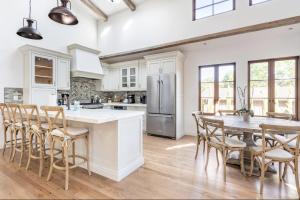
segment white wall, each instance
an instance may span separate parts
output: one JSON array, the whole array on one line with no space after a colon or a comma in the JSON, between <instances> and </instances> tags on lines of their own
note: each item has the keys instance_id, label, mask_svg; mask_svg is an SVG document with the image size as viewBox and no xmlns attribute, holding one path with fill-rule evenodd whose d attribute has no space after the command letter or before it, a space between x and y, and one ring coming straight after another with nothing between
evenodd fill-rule
<instances>
[{"instance_id":1,"label":"white wall","mask_svg":"<svg viewBox=\"0 0 300 200\"><path fill-rule=\"evenodd\" d=\"M300 56L300 24L291 26L279 28L246 34L208 41L206 45L199 43L181 47L186 57L184 72L184 123L185 133L195 135L196 127L192 118L191 113L198 110L198 97L199 99L198 84L199 79L198 74L199 66L204 65L227 63L236 62L236 75L237 87L243 87L247 86L247 81L248 61L254 60L283 57L296 56ZM293 30L289 30L290 27L294 28ZM240 106L239 102L237 102L237 106Z\"/></svg>"},{"instance_id":2,"label":"white wall","mask_svg":"<svg viewBox=\"0 0 300 200\"><path fill-rule=\"evenodd\" d=\"M81 11L78 6L74 1L73 9L79 20L79 24L76 26L66 26L58 24L49 19L48 16L50 9L56 6L56 0L32 0L32 17L38 21L38 29L43 35L44 39L40 41L35 41L22 38L16 35L17 30L22 27L22 18L28 16L28 0L9 0L1 2L0 11L1 15L0 20L1 31L0 32L0 96L0 102L3 101L3 87L23 87L23 66L21 53L20 53L17 48L25 44L29 44L60 51L65 52L67 51L66 46L72 43L79 43L93 48L97 48L97 22L95 19Z\"/></svg>"},{"instance_id":3,"label":"white wall","mask_svg":"<svg viewBox=\"0 0 300 200\"><path fill-rule=\"evenodd\" d=\"M185 39L227 30L276 20L300 15L300 0L273 0L254 6L249 7L249 0L236 0L236 10L200 20L192 21L192 0L147 0L138 6L136 12L131 12L129 9L109 17L108 22L100 23L99 28L99 46L102 52L102 55L106 55L134 50L154 46Z\"/></svg>"}]
</instances>

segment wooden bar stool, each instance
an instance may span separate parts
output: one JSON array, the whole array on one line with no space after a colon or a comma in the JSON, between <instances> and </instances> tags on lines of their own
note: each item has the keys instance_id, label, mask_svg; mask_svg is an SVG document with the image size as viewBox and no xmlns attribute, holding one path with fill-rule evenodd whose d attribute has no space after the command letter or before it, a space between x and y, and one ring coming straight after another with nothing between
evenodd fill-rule
<instances>
[{"instance_id":1,"label":"wooden bar stool","mask_svg":"<svg viewBox=\"0 0 300 200\"><path fill-rule=\"evenodd\" d=\"M51 157L51 161L50 168L47 181L51 179L53 168L60 170L65 170L65 190L68 190L69 186L69 170L77 167L85 163L87 164L87 169L90 176L91 174L89 164L89 133L88 129L82 128L68 127L65 118L64 111L62 107L56 107L42 106L41 108L45 113L48 121L49 127L49 131L51 147L50 153ZM86 156L75 155L75 142L81 139L85 140L86 147ZM62 159L59 159L54 162L54 151L55 143L59 143L62 148ZM75 157L81 159L83 162L77 164L75 161ZM70 156L68 154L68 150L72 144L72 155ZM73 162L70 166L69 161L69 157L73 158ZM63 162L63 166L58 166L59 162Z\"/></svg>"},{"instance_id":2,"label":"wooden bar stool","mask_svg":"<svg viewBox=\"0 0 300 200\"><path fill-rule=\"evenodd\" d=\"M10 112L12 123L11 128L12 126L13 132L13 152L10 160L11 162L14 161L15 156L16 152L19 152L20 154L19 167L21 167L23 157L25 152L28 151L28 145L29 141L26 136L27 132L26 131L26 127L23 120L24 120L24 118L20 105L16 104L8 104L8 107Z\"/></svg>"},{"instance_id":3,"label":"wooden bar stool","mask_svg":"<svg viewBox=\"0 0 300 200\"><path fill-rule=\"evenodd\" d=\"M4 135L3 152L3 156L4 156L6 149L6 147L9 143L10 147L10 155L9 160L10 160L12 155L13 149L13 132L11 127L12 123L8 106L4 103L0 103L0 110L1 110L4 132L3 131ZM8 140L7 133L9 129L10 135L10 140Z\"/></svg>"}]
</instances>

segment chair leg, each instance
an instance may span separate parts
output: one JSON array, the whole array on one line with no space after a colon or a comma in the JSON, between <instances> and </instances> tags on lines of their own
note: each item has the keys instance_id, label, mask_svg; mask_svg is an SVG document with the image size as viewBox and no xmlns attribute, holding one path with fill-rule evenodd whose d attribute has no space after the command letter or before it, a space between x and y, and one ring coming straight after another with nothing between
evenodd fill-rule
<instances>
[{"instance_id":1,"label":"chair leg","mask_svg":"<svg viewBox=\"0 0 300 200\"><path fill-rule=\"evenodd\" d=\"M6 148L7 140L7 131L8 127L6 126L4 126L4 139L3 150L2 154L3 152L3 156L4 156Z\"/></svg>"},{"instance_id":2,"label":"chair leg","mask_svg":"<svg viewBox=\"0 0 300 200\"><path fill-rule=\"evenodd\" d=\"M254 156L252 152L249 154L251 154L250 157L251 161L250 168L249 176L252 176L253 171L254 167Z\"/></svg>"},{"instance_id":3,"label":"chair leg","mask_svg":"<svg viewBox=\"0 0 300 200\"><path fill-rule=\"evenodd\" d=\"M9 161L11 162L13 154L14 148L14 138L13 134L14 136L13 131L11 127L9 128L10 130L10 152Z\"/></svg>"},{"instance_id":4,"label":"chair leg","mask_svg":"<svg viewBox=\"0 0 300 200\"><path fill-rule=\"evenodd\" d=\"M209 160L209 156L210 150L211 148L209 144L207 144L207 150L206 159L205 170L207 170L207 168Z\"/></svg>"},{"instance_id":5,"label":"chair leg","mask_svg":"<svg viewBox=\"0 0 300 200\"><path fill-rule=\"evenodd\" d=\"M19 162L19 166L20 168L22 164L22 160L24 155L25 149L25 145L26 141L25 134L23 130L23 129L20 130L21 134L21 153Z\"/></svg>"},{"instance_id":6,"label":"chair leg","mask_svg":"<svg viewBox=\"0 0 300 200\"><path fill-rule=\"evenodd\" d=\"M203 141L203 154L205 154L206 147L207 143L205 139L201 140Z\"/></svg>"},{"instance_id":7,"label":"chair leg","mask_svg":"<svg viewBox=\"0 0 300 200\"><path fill-rule=\"evenodd\" d=\"M242 149L240 152L240 158L241 172L244 176L245 175L244 160L244 152Z\"/></svg>"},{"instance_id":8,"label":"chair leg","mask_svg":"<svg viewBox=\"0 0 300 200\"><path fill-rule=\"evenodd\" d=\"M50 152L50 158L51 156L50 161L50 167L48 175L47 181L50 181L52 174L53 170L54 156L54 151L55 141L52 139L49 140L51 141L50 144L51 145Z\"/></svg>"},{"instance_id":9,"label":"chair leg","mask_svg":"<svg viewBox=\"0 0 300 200\"><path fill-rule=\"evenodd\" d=\"M218 149L216 147L216 156L217 164L219 167L219 160L218 153Z\"/></svg>"},{"instance_id":10,"label":"chair leg","mask_svg":"<svg viewBox=\"0 0 300 200\"><path fill-rule=\"evenodd\" d=\"M33 136L30 132L29 139L29 152L28 159L27 163L26 170L28 170L30 165L32 153L32 142Z\"/></svg>"},{"instance_id":11,"label":"chair leg","mask_svg":"<svg viewBox=\"0 0 300 200\"><path fill-rule=\"evenodd\" d=\"M223 149L222 151L223 163L223 172L224 182L226 182L226 169L227 155L227 150Z\"/></svg>"},{"instance_id":12,"label":"chair leg","mask_svg":"<svg viewBox=\"0 0 300 200\"><path fill-rule=\"evenodd\" d=\"M289 164L285 163L284 169L282 177L283 180L286 178L288 165Z\"/></svg>"},{"instance_id":13,"label":"chair leg","mask_svg":"<svg viewBox=\"0 0 300 200\"><path fill-rule=\"evenodd\" d=\"M44 147L43 142L44 144L42 136L40 134L39 139L39 147L40 145L39 150L40 158L39 156L40 161L39 172L39 177L42 177L42 175L44 164Z\"/></svg>"},{"instance_id":14,"label":"chair leg","mask_svg":"<svg viewBox=\"0 0 300 200\"><path fill-rule=\"evenodd\" d=\"M89 149L89 136L87 135L85 140L86 144L86 154L87 164L87 168L89 176L91 176L90 165L90 161L89 156L90 158Z\"/></svg>"},{"instance_id":15,"label":"chair leg","mask_svg":"<svg viewBox=\"0 0 300 200\"><path fill-rule=\"evenodd\" d=\"M263 194L264 181L265 171L265 165L263 162L261 165L261 170L260 185L260 194Z\"/></svg>"},{"instance_id":16,"label":"chair leg","mask_svg":"<svg viewBox=\"0 0 300 200\"><path fill-rule=\"evenodd\" d=\"M282 180L282 164L283 163L279 162L279 177L280 183Z\"/></svg>"},{"instance_id":17,"label":"chair leg","mask_svg":"<svg viewBox=\"0 0 300 200\"><path fill-rule=\"evenodd\" d=\"M198 153L200 142L200 138L201 137L197 136L196 148L195 161L197 159Z\"/></svg>"},{"instance_id":18,"label":"chair leg","mask_svg":"<svg viewBox=\"0 0 300 200\"><path fill-rule=\"evenodd\" d=\"M295 181L298 194L298 198L300 198L300 189L299 186L300 188L299 183L299 176L298 172L299 174L298 169L299 171L298 166L298 160L296 157L294 165L295 175Z\"/></svg>"},{"instance_id":19,"label":"chair leg","mask_svg":"<svg viewBox=\"0 0 300 200\"><path fill-rule=\"evenodd\" d=\"M14 142L13 147L13 151L11 159L11 162L13 162L15 157L17 145L17 131L14 127L14 140L13 138Z\"/></svg>"},{"instance_id":20,"label":"chair leg","mask_svg":"<svg viewBox=\"0 0 300 200\"><path fill-rule=\"evenodd\" d=\"M68 154L68 145L69 144L65 143L63 148L64 148L65 157L64 155L65 161L65 190L68 190L69 188L69 169Z\"/></svg>"},{"instance_id":21,"label":"chair leg","mask_svg":"<svg viewBox=\"0 0 300 200\"><path fill-rule=\"evenodd\" d=\"M73 165L75 165L75 141L73 141L72 144L72 155Z\"/></svg>"}]
</instances>

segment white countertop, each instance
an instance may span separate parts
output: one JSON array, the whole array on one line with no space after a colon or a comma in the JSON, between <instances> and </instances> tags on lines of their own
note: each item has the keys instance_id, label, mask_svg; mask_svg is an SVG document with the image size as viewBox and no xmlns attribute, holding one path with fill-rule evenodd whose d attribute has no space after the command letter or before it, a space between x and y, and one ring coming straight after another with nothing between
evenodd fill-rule
<instances>
[{"instance_id":1,"label":"white countertop","mask_svg":"<svg viewBox=\"0 0 300 200\"><path fill-rule=\"evenodd\" d=\"M147 105L148 104L132 104L118 103L105 103L102 105L107 106L117 106L132 107L145 107L146 109Z\"/></svg>"},{"instance_id":2,"label":"white countertop","mask_svg":"<svg viewBox=\"0 0 300 200\"><path fill-rule=\"evenodd\" d=\"M82 109L79 111L71 111L65 110L65 114L66 120L76 121L81 122L95 124L99 124L120 120L135 117L141 116L145 114L145 112L139 111L116 110L106 109L102 109L88 110Z\"/></svg>"}]
</instances>

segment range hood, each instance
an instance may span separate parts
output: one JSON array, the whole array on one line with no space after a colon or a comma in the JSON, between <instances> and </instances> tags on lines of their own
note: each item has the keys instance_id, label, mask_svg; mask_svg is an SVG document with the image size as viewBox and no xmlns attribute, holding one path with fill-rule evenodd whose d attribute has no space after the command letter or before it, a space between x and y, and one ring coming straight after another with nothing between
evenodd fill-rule
<instances>
[{"instance_id":1,"label":"range hood","mask_svg":"<svg viewBox=\"0 0 300 200\"><path fill-rule=\"evenodd\" d=\"M103 79L104 74L103 71L99 57L100 51L98 50L93 49L77 44L73 44L68 46L68 50L69 52L72 56L71 69L71 73L72 77L81 77L95 79Z\"/></svg>"}]
</instances>

